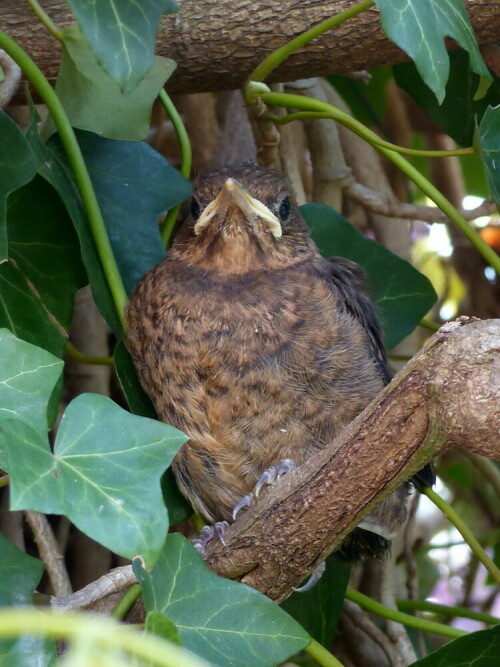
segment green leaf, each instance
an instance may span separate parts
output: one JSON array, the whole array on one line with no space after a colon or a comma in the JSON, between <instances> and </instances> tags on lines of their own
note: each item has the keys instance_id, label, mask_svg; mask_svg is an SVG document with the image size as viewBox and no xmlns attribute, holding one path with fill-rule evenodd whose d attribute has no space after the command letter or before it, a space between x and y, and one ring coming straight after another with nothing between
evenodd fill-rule
<instances>
[{"instance_id":1,"label":"green leaf","mask_svg":"<svg viewBox=\"0 0 500 667\"><path fill-rule=\"evenodd\" d=\"M93 53L82 36L77 26L71 25L63 31L63 45L62 58L55 89L64 106L73 127L87 130L108 138L132 141L140 141L146 138L150 129L152 108L156 97L175 68L175 61L157 56L153 66L132 93L126 94L121 91L118 83L107 74L98 64Z\"/></svg>"},{"instance_id":2,"label":"green leaf","mask_svg":"<svg viewBox=\"0 0 500 667\"><path fill-rule=\"evenodd\" d=\"M157 635L174 643L180 646L183 644L177 628L173 622L160 612L156 611L152 611L147 614L146 619L145 628L147 632Z\"/></svg>"},{"instance_id":3,"label":"green leaf","mask_svg":"<svg viewBox=\"0 0 500 667\"><path fill-rule=\"evenodd\" d=\"M463 50L449 53L450 63L450 72L443 103L439 104L431 91L424 83L415 66L412 62L395 65L393 69L396 82L400 87L414 99L416 103L426 111L439 128L449 135L461 146L472 146L477 117L477 121L481 119L488 105L494 106L500 103L500 79L495 78L486 95L480 100L473 100L481 78L469 70L469 55Z\"/></svg>"},{"instance_id":4,"label":"green leaf","mask_svg":"<svg viewBox=\"0 0 500 667\"><path fill-rule=\"evenodd\" d=\"M392 70L390 66L374 69L369 72L371 78L369 82L365 83L343 75L331 75L326 78L347 103L354 117L366 125L377 126L385 135L387 131L382 120L385 116L388 104L388 100L386 92L387 85L392 79Z\"/></svg>"},{"instance_id":5,"label":"green leaf","mask_svg":"<svg viewBox=\"0 0 500 667\"><path fill-rule=\"evenodd\" d=\"M101 313L117 336L121 335L122 329L97 251L79 193L75 183L73 173L62 153L62 148L57 149L48 144L42 143L37 128L38 117L31 103L32 120L26 136L40 160L39 174L45 179L57 190L71 218L79 239L82 259L86 269L91 286L94 299Z\"/></svg>"},{"instance_id":6,"label":"green leaf","mask_svg":"<svg viewBox=\"0 0 500 667\"><path fill-rule=\"evenodd\" d=\"M29 182L36 174L38 163L37 158L23 134L16 124L4 111L0 110L0 261L7 259L7 244L6 211L8 194Z\"/></svg>"},{"instance_id":7,"label":"green leaf","mask_svg":"<svg viewBox=\"0 0 500 667\"><path fill-rule=\"evenodd\" d=\"M158 225L159 214L187 198L191 191L191 184L158 153L144 142L129 142L110 140L79 130L76 134L99 201L112 247L126 289L129 294L139 278L162 259L165 253ZM63 156L63 150L58 137L53 137L48 143Z\"/></svg>"},{"instance_id":8,"label":"green leaf","mask_svg":"<svg viewBox=\"0 0 500 667\"><path fill-rule=\"evenodd\" d=\"M155 45L159 22L162 14L176 12L179 8L174 0L143 0L139 3L134 0L101 0L97 2L90 0L68 0L68 4L77 20L84 35L102 68L116 81L124 92L131 92L140 82L153 65Z\"/></svg>"},{"instance_id":9,"label":"green leaf","mask_svg":"<svg viewBox=\"0 0 500 667\"><path fill-rule=\"evenodd\" d=\"M40 346L59 357L63 356L66 339L60 328L51 318L35 289L17 267L11 261L0 264L0 327L8 328L18 337L34 345Z\"/></svg>"},{"instance_id":10,"label":"green leaf","mask_svg":"<svg viewBox=\"0 0 500 667\"><path fill-rule=\"evenodd\" d=\"M8 440L11 481L11 509L34 509L41 512L66 515L78 528L100 543L118 554L130 558L140 553L149 568L154 563L164 543L168 525L167 514L161 495L160 478L181 445L187 438L177 430L160 422L131 415L104 396L93 394L82 394L72 401L62 418L52 455L47 441L20 421L6 421L0 425Z\"/></svg>"},{"instance_id":11,"label":"green leaf","mask_svg":"<svg viewBox=\"0 0 500 667\"><path fill-rule=\"evenodd\" d=\"M142 589L147 612L160 611L176 625L184 646L206 660L221 667L238 665L261 667L274 666L308 645L310 639L307 633L289 616L272 601L255 590L237 582L221 578L210 572L192 545L179 533L169 534L158 563L151 572L144 571L137 558L132 565Z\"/></svg>"},{"instance_id":12,"label":"green leaf","mask_svg":"<svg viewBox=\"0 0 500 667\"><path fill-rule=\"evenodd\" d=\"M65 330L69 330L73 311L75 292L88 282L85 270L81 261L78 239L66 210L56 191L41 177L37 176L29 184L17 190L10 196L7 215L9 236L9 256L26 279L33 286L49 316Z\"/></svg>"},{"instance_id":13,"label":"green leaf","mask_svg":"<svg viewBox=\"0 0 500 667\"><path fill-rule=\"evenodd\" d=\"M394 254L378 243L360 234L350 223L332 208L319 204L309 204L301 207L302 214L311 231L311 235L324 256L342 256L359 264L366 271L371 288L372 298L379 307L382 324L384 329L386 346L390 349L411 332L436 301L436 294L429 280L407 262Z\"/></svg>"},{"instance_id":14,"label":"green leaf","mask_svg":"<svg viewBox=\"0 0 500 667\"><path fill-rule=\"evenodd\" d=\"M430 655L411 664L411 667L471 667L497 667L500 653L500 624L486 630L478 631L456 639L435 651Z\"/></svg>"},{"instance_id":15,"label":"green leaf","mask_svg":"<svg viewBox=\"0 0 500 667\"><path fill-rule=\"evenodd\" d=\"M478 143L486 174L488 185L492 199L500 205L500 147L498 139L500 135L500 105L494 108L488 107L485 112L481 121L478 127Z\"/></svg>"},{"instance_id":16,"label":"green leaf","mask_svg":"<svg viewBox=\"0 0 500 667\"><path fill-rule=\"evenodd\" d=\"M382 26L387 36L411 57L424 81L435 94L440 104L445 96L445 87L449 72L449 61L444 42L445 37L452 37L470 56L472 70L481 76L492 78L482 59L462 0L374 0L380 9Z\"/></svg>"},{"instance_id":17,"label":"green leaf","mask_svg":"<svg viewBox=\"0 0 500 667\"><path fill-rule=\"evenodd\" d=\"M45 434L48 428L47 417L47 406L54 387L63 369L63 362L48 352L17 338L9 331L5 329L0 329L0 348L2 352L2 359L0 363L0 423L6 419L17 418L24 421L39 433ZM6 448L2 437L0 440L0 468L9 469Z\"/></svg>"},{"instance_id":18,"label":"green leaf","mask_svg":"<svg viewBox=\"0 0 500 667\"><path fill-rule=\"evenodd\" d=\"M326 569L320 580L313 589L305 593L294 593L280 606L295 619L310 635L324 646L329 647L342 612L346 590L348 583L351 569L349 564L334 554L326 558Z\"/></svg>"},{"instance_id":19,"label":"green leaf","mask_svg":"<svg viewBox=\"0 0 500 667\"><path fill-rule=\"evenodd\" d=\"M131 412L134 414L153 419L157 419L156 412L149 398L142 388L138 380L136 372L131 358L122 339L121 339L116 346L113 357L115 370L121 387Z\"/></svg>"},{"instance_id":20,"label":"green leaf","mask_svg":"<svg viewBox=\"0 0 500 667\"><path fill-rule=\"evenodd\" d=\"M33 593L42 575L45 565L40 561L27 555L7 540L0 533L0 606L18 606L31 604ZM33 667L44 667L56 658L56 652L54 642L38 637L25 635L13 640L0 640L0 667Z\"/></svg>"}]
</instances>

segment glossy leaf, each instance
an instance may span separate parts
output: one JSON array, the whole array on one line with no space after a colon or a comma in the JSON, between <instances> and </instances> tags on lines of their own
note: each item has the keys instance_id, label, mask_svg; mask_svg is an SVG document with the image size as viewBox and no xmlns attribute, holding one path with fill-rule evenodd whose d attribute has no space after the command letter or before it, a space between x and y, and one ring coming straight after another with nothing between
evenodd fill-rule
<instances>
[{"instance_id":1,"label":"glossy leaf","mask_svg":"<svg viewBox=\"0 0 500 667\"><path fill-rule=\"evenodd\" d=\"M489 107L485 112L478 128L479 140L479 147L486 173L488 185L491 197L497 204L500 204L500 145L498 139L500 132L500 106L493 108Z\"/></svg>"},{"instance_id":2,"label":"glossy leaf","mask_svg":"<svg viewBox=\"0 0 500 667\"><path fill-rule=\"evenodd\" d=\"M175 429L159 422L131 415L104 396L93 394L82 394L72 401L63 415L52 454L47 440L19 421L6 421L0 425L8 440L11 481L11 509L34 509L41 512L65 515L82 531L114 552L130 558L139 553L150 568L154 563L163 545L168 527L167 513L161 496L160 477L186 437Z\"/></svg>"},{"instance_id":3,"label":"glossy leaf","mask_svg":"<svg viewBox=\"0 0 500 667\"><path fill-rule=\"evenodd\" d=\"M456 639L439 648L430 655L411 664L411 667L471 667L497 667L500 653L500 624L486 630L478 631Z\"/></svg>"},{"instance_id":4,"label":"glossy leaf","mask_svg":"<svg viewBox=\"0 0 500 667\"><path fill-rule=\"evenodd\" d=\"M78 22L83 33L101 66L119 85L124 92L132 92L153 66L156 37L161 14L177 12L178 6L174 0L143 0L139 3L134 0L101 0L97 2L90 0L68 0L69 5Z\"/></svg>"},{"instance_id":5,"label":"glossy leaf","mask_svg":"<svg viewBox=\"0 0 500 667\"><path fill-rule=\"evenodd\" d=\"M341 256L360 264L366 272L371 290L372 297L378 306L385 335L386 347L391 348L411 332L436 301L436 294L429 280L407 262L394 254L378 243L362 235L344 218L332 208L319 204L309 204L301 207L302 214L310 229L313 238L324 256Z\"/></svg>"},{"instance_id":6,"label":"glossy leaf","mask_svg":"<svg viewBox=\"0 0 500 667\"><path fill-rule=\"evenodd\" d=\"M426 111L437 126L456 141L460 146L472 146L476 122L481 119L488 105L494 106L500 103L500 79L495 78L486 95L481 100L473 100L480 82L480 77L469 70L469 55L464 51L458 51L449 53L450 63L450 72L443 102L439 104L435 96L424 83L415 66L412 62L395 65L393 69L396 82L400 87L414 99L416 103Z\"/></svg>"},{"instance_id":7,"label":"glossy leaf","mask_svg":"<svg viewBox=\"0 0 500 667\"><path fill-rule=\"evenodd\" d=\"M269 667L279 664L309 644L310 638L299 625L273 602L255 590L236 582L218 577L209 570L192 545L179 533L170 534L157 564L150 573L143 569L137 559L133 564L135 574L143 589L144 602L148 612L157 611L161 612L176 625L184 646L209 662L223 667L241 664L247 667Z\"/></svg>"},{"instance_id":8,"label":"glossy leaf","mask_svg":"<svg viewBox=\"0 0 500 667\"><path fill-rule=\"evenodd\" d=\"M18 606L31 604L33 593L42 575L45 565L40 561L27 555L6 539L0 533L0 606ZM22 636L14 640L0 640L0 666L5 667L11 666L22 667L44 667L56 658L55 643L40 637L30 636Z\"/></svg>"},{"instance_id":9,"label":"glossy leaf","mask_svg":"<svg viewBox=\"0 0 500 667\"><path fill-rule=\"evenodd\" d=\"M79 243L70 218L57 192L41 177L37 176L31 183L17 190L10 196L8 209L9 257L14 260L16 266L25 278L35 289L49 317L63 329L68 331L71 323L75 292L88 282L85 270L81 261Z\"/></svg>"},{"instance_id":10,"label":"glossy leaf","mask_svg":"<svg viewBox=\"0 0 500 667\"><path fill-rule=\"evenodd\" d=\"M444 41L445 37L452 37L470 56L472 70L481 76L492 78L482 59L462 0L374 0L380 9L382 26L387 36L411 57L424 81L434 93L440 104L445 96L445 87L449 73L449 60Z\"/></svg>"},{"instance_id":11,"label":"glossy leaf","mask_svg":"<svg viewBox=\"0 0 500 667\"><path fill-rule=\"evenodd\" d=\"M329 647L342 612L346 590L348 583L351 569L349 564L334 554L326 558L326 569L320 580L313 589L305 593L294 593L280 605L286 611L315 639L327 648Z\"/></svg>"},{"instance_id":12,"label":"glossy leaf","mask_svg":"<svg viewBox=\"0 0 500 667\"><path fill-rule=\"evenodd\" d=\"M5 112L0 109L0 261L7 258L7 240L6 217L7 200L9 193L27 183L35 176L38 164L37 158L30 145L17 125Z\"/></svg>"},{"instance_id":13,"label":"glossy leaf","mask_svg":"<svg viewBox=\"0 0 500 667\"><path fill-rule=\"evenodd\" d=\"M152 67L133 92L126 94L121 91L118 83L107 74L98 64L92 51L76 26L72 25L63 30L64 42L61 63L55 90L64 106L73 127L87 130L108 138L132 141L140 141L146 138L150 129L152 108L156 97L175 68L175 61L157 56Z\"/></svg>"},{"instance_id":14,"label":"glossy leaf","mask_svg":"<svg viewBox=\"0 0 500 667\"><path fill-rule=\"evenodd\" d=\"M0 425L3 420L17 418L24 421L41 434L45 434L48 428L47 417L47 406L54 387L63 370L63 362L48 352L17 338L8 329L0 329L0 347L2 354L0 365ZM0 436L0 468L9 469L6 446L4 440Z\"/></svg>"}]
</instances>

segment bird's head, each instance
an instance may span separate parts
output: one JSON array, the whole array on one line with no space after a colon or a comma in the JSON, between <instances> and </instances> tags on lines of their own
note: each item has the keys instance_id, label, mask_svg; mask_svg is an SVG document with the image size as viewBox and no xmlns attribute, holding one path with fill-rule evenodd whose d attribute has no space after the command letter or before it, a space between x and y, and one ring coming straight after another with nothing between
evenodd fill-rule
<instances>
[{"instance_id":1,"label":"bird's head","mask_svg":"<svg viewBox=\"0 0 500 667\"><path fill-rule=\"evenodd\" d=\"M313 254L315 249L291 191L289 183L277 172L251 163L246 163L239 165L231 165L202 175L195 184L189 214L175 241L171 252L192 264L208 268L222 274L240 274L258 270L274 270L287 267Z\"/></svg>"}]
</instances>

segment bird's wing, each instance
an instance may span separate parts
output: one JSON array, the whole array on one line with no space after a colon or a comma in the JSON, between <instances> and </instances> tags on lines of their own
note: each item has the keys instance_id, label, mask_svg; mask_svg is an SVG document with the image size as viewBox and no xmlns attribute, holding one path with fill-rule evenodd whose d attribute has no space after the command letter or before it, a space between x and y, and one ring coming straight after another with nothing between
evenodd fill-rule
<instances>
[{"instance_id":1,"label":"bird's wing","mask_svg":"<svg viewBox=\"0 0 500 667\"><path fill-rule=\"evenodd\" d=\"M386 385L393 378L389 369L383 338L383 334L378 315L376 305L368 298L368 286L365 273L361 267L352 261L339 257L332 257L328 260L331 279L337 288L345 308L360 322L367 333L370 345L371 353L379 368ZM430 463L413 476L411 481L419 491L426 486L432 486L436 480L434 465Z\"/></svg>"},{"instance_id":2,"label":"bird's wing","mask_svg":"<svg viewBox=\"0 0 500 667\"><path fill-rule=\"evenodd\" d=\"M357 319L366 331L370 346L371 353L378 366L385 383L389 383L392 377L389 368L383 340L383 334L377 311L377 307L370 299L368 295L368 286L364 270L357 264L342 257L330 257L328 261L331 278L337 289L346 310Z\"/></svg>"}]
</instances>

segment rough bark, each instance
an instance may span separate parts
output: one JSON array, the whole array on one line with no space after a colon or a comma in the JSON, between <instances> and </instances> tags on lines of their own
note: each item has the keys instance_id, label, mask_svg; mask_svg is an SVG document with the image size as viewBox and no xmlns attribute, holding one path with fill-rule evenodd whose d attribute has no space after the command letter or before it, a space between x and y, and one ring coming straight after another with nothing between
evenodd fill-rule
<instances>
[{"instance_id":1,"label":"rough bark","mask_svg":"<svg viewBox=\"0 0 500 667\"><path fill-rule=\"evenodd\" d=\"M354 4L351 0L179 0L180 10L177 14L164 17L159 32L157 52L177 61L178 67L167 87L172 92L199 92L240 88L250 72L266 55L308 28ZM270 77L269 81L288 81L311 76L350 72L404 61L408 57L386 38L381 29L377 9L373 8L327 33L291 57ZM49 79L55 79L59 58L59 46L35 17L27 3L16 0L3 0L0 6L0 27L19 43L34 59ZM497 42L500 31L500 14L497 0L464 0L479 43L488 44ZM46 0L43 7L59 28L70 23L70 15L65 0Z\"/></svg>"},{"instance_id":2,"label":"rough bark","mask_svg":"<svg viewBox=\"0 0 500 667\"><path fill-rule=\"evenodd\" d=\"M500 460L498 433L500 418L500 320L465 321L446 324L335 442L299 469L287 475L259 498L259 502L240 517L225 535L225 546L213 541L209 546L207 557L208 566L220 575L238 579L256 588L278 602L287 597L291 592L320 561L337 548L346 535L384 498L438 454L455 447Z\"/></svg>"}]
</instances>

